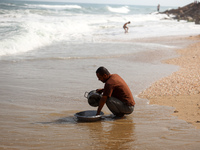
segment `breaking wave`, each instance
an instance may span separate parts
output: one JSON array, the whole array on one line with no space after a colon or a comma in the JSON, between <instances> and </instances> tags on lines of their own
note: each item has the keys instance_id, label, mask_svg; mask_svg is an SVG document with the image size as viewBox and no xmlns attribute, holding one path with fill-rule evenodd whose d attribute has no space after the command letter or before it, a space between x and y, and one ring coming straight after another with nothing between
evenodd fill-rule
<instances>
[{"instance_id":1,"label":"breaking wave","mask_svg":"<svg viewBox=\"0 0 200 150\"><path fill-rule=\"evenodd\" d=\"M125 6L116 8L108 6L107 5L107 9L111 12L118 13L125 13L125 14L129 12L130 11L128 7L129 6Z\"/></svg>"}]
</instances>

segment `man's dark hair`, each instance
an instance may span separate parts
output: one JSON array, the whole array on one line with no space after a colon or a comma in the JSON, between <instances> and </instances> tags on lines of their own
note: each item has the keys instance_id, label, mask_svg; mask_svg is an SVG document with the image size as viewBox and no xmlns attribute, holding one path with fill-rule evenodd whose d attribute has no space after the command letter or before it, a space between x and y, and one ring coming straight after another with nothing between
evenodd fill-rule
<instances>
[{"instance_id":1,"label":"man's dark hair","mask_svg":"<svg viewBox=\"0 0 200 150\"><path fill-rule=\"evenodd\" d=\"M110 73L106 68L102 66L103 67L99 67L96 71L96 73L97 73L102 76L105 74L108 75L110 75Z\"/></svg>"}]
</instances>

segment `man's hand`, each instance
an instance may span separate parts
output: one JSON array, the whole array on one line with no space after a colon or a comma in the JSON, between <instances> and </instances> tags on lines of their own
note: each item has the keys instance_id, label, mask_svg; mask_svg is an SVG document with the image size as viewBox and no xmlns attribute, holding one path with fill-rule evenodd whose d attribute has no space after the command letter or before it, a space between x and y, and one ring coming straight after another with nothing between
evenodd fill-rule
<instances>
[{"instance_id":1,"label":"man's hand","mask_svg":"<svg viewBox=\"0 0 200 150\"><path fill-rule=\"evenodd\" d=\"M100 94L102 93L104 89L97 89L96 92Z\"/></svg>"}]
</instances>

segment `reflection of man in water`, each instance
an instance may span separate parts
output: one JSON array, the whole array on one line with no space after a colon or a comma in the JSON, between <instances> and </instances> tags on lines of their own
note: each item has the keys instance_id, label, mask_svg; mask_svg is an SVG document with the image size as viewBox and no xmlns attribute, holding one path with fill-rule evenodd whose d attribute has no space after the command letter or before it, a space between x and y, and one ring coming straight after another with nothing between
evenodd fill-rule
<instances>
[{"instance_id":1,"label":"reflection of man in water","mask_svg":"<svg viewBox=\"0 0 200 150\"><path fill-rule=\"evenodd\" d=\"M125 82L119 75L115 74L110 74L108 70L104 67L99 67L96 72L97 78L104 83L105 83L104 88L105 89L97 89L98 94L103 92L103 95L101 99L100 100L99 105L97 111L97 115L99 115L105 103L106 103L107 106L112 113L117 116L120 117L124 116L126 114L130 114L133 112L134 108L135 102L133 98L132 94L128 86Z\"/></svg>"},{"instance_id":2,"label":"reflection of man in water","mask_svg":"<svg viewBox=\"0 0 200 150\"><path fill-rule=\"evenodd\" d=\"M132 23L130 21L126 23L123 25L123 27L125 31L125 33L128 33L128 29L127 24L128 24Z\"/></svg>"}]
</instances>

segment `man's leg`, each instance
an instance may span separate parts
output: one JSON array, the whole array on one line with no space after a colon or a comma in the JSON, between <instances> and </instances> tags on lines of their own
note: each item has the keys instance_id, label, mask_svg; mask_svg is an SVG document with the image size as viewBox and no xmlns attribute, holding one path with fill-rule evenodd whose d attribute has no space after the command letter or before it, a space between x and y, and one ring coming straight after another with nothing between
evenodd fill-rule
<instances>
[{"instance_id":1,"label":"man's leg","mask_svg":"<svg viewBox=\"0 0 200 150\"><path fill-rule=\"evenodd\" d=\"M129 106L123 103L123 102L116 98L112 97L111 97L108 99L107 100L106 104L109 109L114 115L119 116L123 116L125 114L131 114L133 112L134 108L134 106Z\"/></svg>"}]
</instances>

